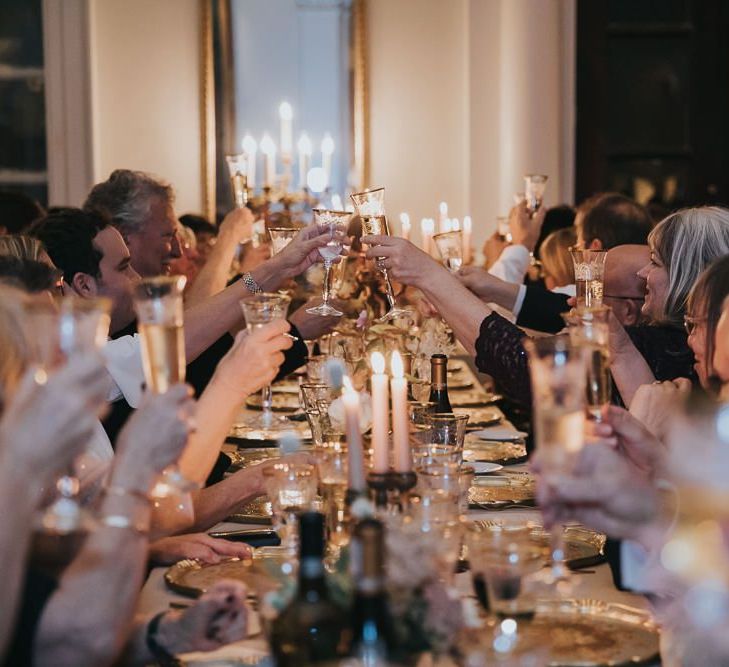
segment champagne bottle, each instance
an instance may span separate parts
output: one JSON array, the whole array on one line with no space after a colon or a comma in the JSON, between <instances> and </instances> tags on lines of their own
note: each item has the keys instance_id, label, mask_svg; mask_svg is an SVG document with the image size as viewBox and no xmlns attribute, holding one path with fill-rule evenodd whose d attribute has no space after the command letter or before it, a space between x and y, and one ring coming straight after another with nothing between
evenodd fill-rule
<instances>
[{"instance_id":1,"label":"champagne bottle","mask_svg":"<svg viewBox=\"0 0 729 667\"><path fill-rule=\"evenodd\" d=\"M300 556L298 589L293 599L272 624L271 646L277 667L302 667L306 665L335 661L344 654L343 637L345 629L345 612L331 600L327 589L323 562L324 548L324 515L316 512L305 512L300 517Z\"/></svg>"},{"instance_id":2,"label":"champagne bottle","mask_svg":"<svg viewBox=\"0 0 729 667\"><path fill-rule=\"evenodd\" d=\"M350 548L353 575L355 583L355 596L352 612L352 641L349 654L365 665L386 665L392 657L396 645L392 630L392 621L389 614L384 572L384 525L376 519L368 518L359 522L355 528Z\"/></svg>"},{"instance_id":3,"label":"champagne bottle","mask_svg":"<svg viewBox=\"0 0 729 667\"><path fill-rule=\"evenodd\" d=\"M448 395L447 382L447 367L448 357L443 354L434 354L431 358L431 391L429 401L435 404L434 409L434 413L451 413L452 410Z\"/></svg>"}]
</instances>

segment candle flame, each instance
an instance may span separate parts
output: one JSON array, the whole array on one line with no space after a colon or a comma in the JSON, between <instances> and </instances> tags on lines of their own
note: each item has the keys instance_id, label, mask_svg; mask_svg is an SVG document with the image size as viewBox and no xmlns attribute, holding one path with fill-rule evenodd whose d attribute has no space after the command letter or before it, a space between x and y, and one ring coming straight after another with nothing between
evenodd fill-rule
<instances>
[{"instance_id":1,"label":"candle flame","mask_svg":"<svg viewBox=\"0 0 729 667\"><path fill-rule=\"evenodd\" d=\"M279 107L279 115L281 120L292 120L293 116L293 109L290 103L283 101Z\"/></svg>"},{"instance_id":2,"label":"candle flame","mask_svg":"<svg viewBox=\"0 0 729 667\"><path fill-rule=\"evenodd\" d=\"M311 155L313 150L313 146L311 140L306 133L302 133L297 143L297 147L299 152L306 155Z\"/></svg>"},{"instance_id":3,"label":"candle flame","mask_svg":"<svg viewBox=\"0 0 729 667\"><path fill-rule=\"evenodd\" d=\"M392 374L394 378L404 378L404 371L402 359L398 351L393 351L391 358L391 363L390 363Z\"/></svg>"},{"instance_id":4,"label":"candle flame","mask_svg":"<svg viewBox=\"0 0 729 667\"><path fill-rule=\"evenodd\" d=\"M378 351L374 351L371 356L371 366L375 374L383 374L385 371L385 359L383 355Z\"/></svg>"},{"instance_id":5,"label":"candle flame","mask_svg":"<svg viewBox=\"0 0 729 667\"><path fill-rule=\"evenodd\" d=\"M328 132L324 137L321 144L321 152L324 154L330 155L334 152L335 146L333 139Z\"/></svg>"},{"instance_id":6,"label":"candle flame","mask_svg":"<svg viewBox=\"0 0 729 667\"><path fill-rule=\"evenodd\" d=\"M255 139L251 135L247 133L242 140L242 149L247 155L255 154L257 150L257 143Z\"/></svg>"},{"instance_id":7,"label":"candle flame","mask_svg":"<svg viewBox=\"0 0 729 667\"><path fill-rule=\"evenodd\" d=\"M471 216L464 216L463 221L463 231L467 232L471 232L472 230L472 221Z\"/></svg>"},{"instance_id":8,"label":"candle flame","mask_svg":"<svg viewBox=\"0 0 729 667\"><path fill-rule=\"evenodd\" d=\"M263 153L267 155L275 154L276 148L274 141L268 133L265 133L262 138L260 142L260 148Z\"/></svg>"}]
</instances>

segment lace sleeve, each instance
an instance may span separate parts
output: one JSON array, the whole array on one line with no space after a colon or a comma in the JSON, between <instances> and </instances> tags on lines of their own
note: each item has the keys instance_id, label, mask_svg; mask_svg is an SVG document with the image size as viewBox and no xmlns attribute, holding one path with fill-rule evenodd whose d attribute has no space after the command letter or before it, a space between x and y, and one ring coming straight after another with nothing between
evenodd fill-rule
<instances>
[{"instance_id":1,"label":"lace sleeve","mask_svg":"<svg viewBox=\"0 0 729 667\"><path fill-rule=\"evenodd\" d=\"M522 341L526 336L523 331L496 313L492 313L483 320L475 346L476 350L476 367L482 372L492 376L498 387L512 400L526 406L531 406L531 391L527 355L522 345Z\"/></svg>"}]
</instances>

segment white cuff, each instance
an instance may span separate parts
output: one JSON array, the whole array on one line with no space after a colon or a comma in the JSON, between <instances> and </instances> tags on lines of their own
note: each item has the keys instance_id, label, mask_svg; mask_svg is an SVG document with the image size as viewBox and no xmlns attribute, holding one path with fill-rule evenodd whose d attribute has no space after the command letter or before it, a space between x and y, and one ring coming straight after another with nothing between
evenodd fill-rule
<instances>
[{"instance_id":1,"label":"white cuff","mask_svg":"<svg viewBox=\"0 0 729 667\"><path fill-rule=\"evenodd\" d=\"M499 258L489 270L489 273L507 282L522 283L531 262L531 254L525 246L521 245L510 245L503 250Z\"/></svg>"},{"instance_id":2,"label":"white cuff","mask_svg":"<svg viewBox=\"0 0 729 667\"><path fill-rule=\"evenodd\" d=\"M123 396L132 408L137 408L141 402L142 388L144 382L139 335L135 334L131 336L124 336L114 340L109 340L103 348L102 353L106 360L106 369L115 383L107 397L110 401L118 400Z\"/></svg>"},{"instance_id":3,"label":"white cuff","mask_svg":"<svg viewBox=\"0 0 729 667\"><path fill-rule=\"evenodd\" d=\"M524 302L527 290L526 286L520 283L519 287L518 292L512 311L518 319L519 314Z\"/></svg>"}]
</instances>

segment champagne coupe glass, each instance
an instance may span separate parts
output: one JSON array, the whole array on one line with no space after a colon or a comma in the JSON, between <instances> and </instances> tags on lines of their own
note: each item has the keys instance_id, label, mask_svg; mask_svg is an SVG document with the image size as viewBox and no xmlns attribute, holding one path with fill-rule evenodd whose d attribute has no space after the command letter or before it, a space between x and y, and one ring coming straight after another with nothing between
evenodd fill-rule
<instances>
[{"instance_id":1,"label":"champagne coupe glass","mask_svg":"<svg viewBox=\"0 0 729 667\"><path fill-rule=\"evenodd\" d=\"M330 292L330 274L333 261L339 257L343 247L340 235L345 232L347 224L351 216L350 212L335 211L324 209L314 209L314 219L320 230L328 232L329 240L326 245L318 248L318 252L324 260L325 274L323 286L323 303L318 306L307 309L307 313L323 316L342 316L343 313L329 304Z\"/></svg>"},{"instance_id":2,"label":"champagne coupe glass","mask_svg":"<svg viewBox=\"0 0 729 667\"><path fill-rule=\"evenodd\" d=\"M291 299L286 295L261 292L240 301L249 333L275 320L285 319ZM261 398L261 414L246 421L246 425L251 429L259 430L265 433L275 433L285 430L290 430L290 425L288 421L273 414L272 407L272 391L270 384L262 389Z\"/></svg>"},{"instance_id":3,"label":"champagne coupe glass","mask_svg":"<svg viewBox=\"0 0 729 667\"><path fill-rule=\"evenodd\" d=\"M282 227L269 227L268 232L271 239L273 254L277 254L290 244L299 232L300 228Z\"/></svg>"},{"instance_id":4,"label":"champagne coupe glass","mask_svg":"<svg viewBox=\"0 0 729 667\"><path fill-rule=\"evenodd\" d=\"M72 295L58 300L55 305L47 302L34 302L26 305L26 312L33 328L37 333L32 348L31 356L36 366L36 381L44 384L49 374L73 355L87 354L102 347L107 339L110 321L111 302L106 298L84 299ZM34 561L38 564L52 569L65 566L75 555L87 533L95 527L91 514L81 507L78 497L79 481L75 476L75 465L71 464L68 470L57 479L55 486L55 495L36 518L33 542Z\"/></svg>"},{"instance_id":5,"label":"champagne coupe glass","mask_svg":"<svg viewBox=\"0 0 729 667\"><path fill-rule=\"evenodd\" d=\"M528 209L532 217L541 206L543 202L543 197L547 181L549 176L537 174L529 174L524 176L525 182L525 196Z\"/></svg>"},{"instance_id":6,"label":"champagne coupe glass","mask_svg":"<svg viewBox=\"0 0 729 667\"><path fill-rule=\"evenodd\" d=\"M540 453L540 462L545 473L553 475L571 473L579 453L584 445L586 378L586 367L583 347L572 345L568 336L554 336L537 339L527 339L524 344L528 354L531 379L536 447ZM556 584L559 592L571 588L571 576L565 560L564 527L556 524L551 531L551 568L546 582Z\"/></svg>"},{"instance_id":7,"label":"champagne coupe glass","mask_svg":"<svg viewBox=\"0 0 729 667\"><path fill-rule=\"evenodd\" d=\"M362 235L389 235L390 233L385 213L384 200L384 187L351 195L356 211L362 222ZM383 264L383 258L378 258L376 262L378 270L382 273L385 280L386 294L389 305L389 310L379 321L383 321L411 316L411 311L397 307L393 290L387 268Z\"/></svg>"},{"instance_id":8,"label":"champagne coupe glass","mask_svg":"<svg viewBox=\"0 0 729 667\"><path fill-rule=\"evenodd\" d=\"M186 369L185 345L183 325L183 291L186 281L185 276L160 276L141 280L134 289L133 302L137 317L141 346L142 363L147 389L156 394L166 393L172 385L184 382ZM151 493L154 503L155 526L164 531L165 520L174 520L174 514L184 514L191 522L193 518L192 498L190 492L197 486L184 477L176 464L165 469L159 477Z\"/></svg>"},{"instance_id":9,"label":"champagne coupe glass","mask_svg":"<svg viewBox=\"0 0 729 667\"><path fill-rule=\"evenodd\" d=\"M585 352L587 370L586 371L586 395L588 416L595 421L602 421L602 409L610 403L611 391L610 359L609 344L609 320L610 308L605 306L594 308L574 309L563 316L568 328L568 332L573 345L582 347Z\"/></svg>"},{"instance_id":10,"label":"champagne coupe glass","mask_svg":"<svg viewBox=\"0 0 729 667\"><path fill-rule=\"evenodd\" d=\"M450 272L455 273L460 269L463 263L463 246L462 233L459 229L455 231L445 232L434 235L433 239L441 256L443 263Z\"/></svg>"},{"instance_id":11,"label":"champagne coupe glass","mask_svg":"<svg viewBox=\"0 0 729 667\"><path fill-rule=\"evenodd\" d=\"M247 170L248 158L245 153L225 155L225 157L228 168L231 185L235 205L238 209L246 206L248 202Z\"/></svg>"},{"instance_id":12,"label":"champagne coupe glass","mask_svg":"<svg viewBox=\"0 0 729 667\"><path fill-rule=\"evenodd\" d=\"M607 251L571 248L570 252L573 260L576 285L576 304L578 309L600 307L603 301L604 283L604 267Z\"/></svg>"}]
</instances>

